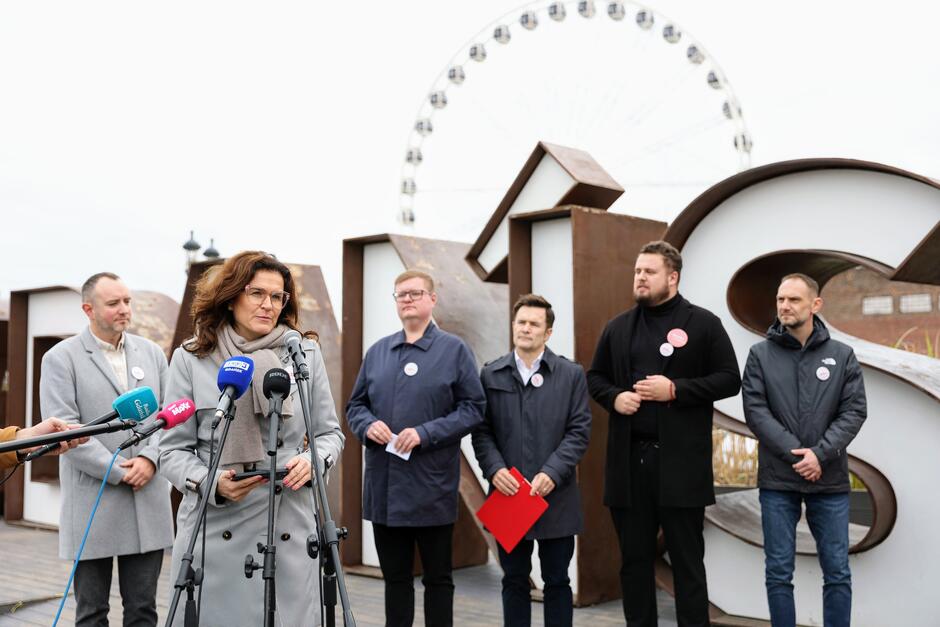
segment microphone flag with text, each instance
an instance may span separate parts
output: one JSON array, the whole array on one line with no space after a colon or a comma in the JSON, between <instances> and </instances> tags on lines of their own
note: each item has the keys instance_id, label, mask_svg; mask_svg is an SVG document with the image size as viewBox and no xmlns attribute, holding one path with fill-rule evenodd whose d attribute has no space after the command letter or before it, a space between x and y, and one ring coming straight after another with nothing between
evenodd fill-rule
<instances>
[{"instance_id":1,"label":"microphone flag with text","mask_svg":"<svg viewBox=\"0 0 940 627\"><path fill-rule=\"evenodd\" d=\"M247 356L236 356L226 360L220 368L217 378L217 384L221 393L213 422L214 428L224 416L231 411L233 403L244 394L251 384L254 368L254 362Z\"/></svg>"},{"instance_id":2,"label":"microphone flag with text","mask_svg":"<svg viewBox=\"0 0 940 627\"><path fill-rule=\"evenodd\" d=\"M158 413L156 419L143 430L136 432L117 448L123 450L149 437L161 429L167 430L185 422L195 413L195 403L189 399L184 398L171 403Z\"/></svg>"},{"instance_id":3,"label":"microphone flag with text","mask_svg":"<svg viewBox=\"0 0 940 627\"><path fill-rule=\"evenodd\" d=\"M116 398L112 404L112 411L81 425L85 427L107 423L113 419L118 418L123 421L131 420L139 422L144 420L160 408L155 395L151 387L143 386L128 391ZM25 461L30 461L58 448L58 444L48 444L26 456Z\"/></svg>"}]
</instances>

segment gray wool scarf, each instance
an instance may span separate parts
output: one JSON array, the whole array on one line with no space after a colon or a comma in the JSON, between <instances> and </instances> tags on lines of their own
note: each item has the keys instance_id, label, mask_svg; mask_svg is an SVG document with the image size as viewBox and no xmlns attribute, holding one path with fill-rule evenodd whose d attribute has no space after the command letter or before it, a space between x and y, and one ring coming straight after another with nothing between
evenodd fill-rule
<instances>
[{"instance_id":1,"label":"gray wool scarf","mask_svg":"<svg viewBox=\"0 0 940 627\"><path fill-rule=\"evenodd\" d=\"M241 355L248 357L254 362L254 373L250 387L235 403L235 413L220 460L221 467L225 469L247 466L262 461L266 456L261 435L261 420L266 415L268 404L263 392L264 375L273 368L282 368L282 363L277 348L283 346L283 336L290 328L282 324L275 327L269 334L255 340L246 340L236 333L232 326L226 323L218 328L216 347L210 356L220 367L227 359ZM282 413L285 418L294 415L291 400L289 396L284 399Z\"/></svg>"}]
</instances>

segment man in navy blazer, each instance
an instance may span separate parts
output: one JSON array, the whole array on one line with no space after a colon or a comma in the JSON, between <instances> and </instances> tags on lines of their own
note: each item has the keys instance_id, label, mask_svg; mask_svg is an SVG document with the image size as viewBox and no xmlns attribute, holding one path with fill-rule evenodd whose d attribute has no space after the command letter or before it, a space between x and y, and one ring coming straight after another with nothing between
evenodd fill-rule
<instances>
[{"instance_id":1,"label":"man in navy blazer","mask_svg":"<svg viewBox=\"0 0 940 627\"><path fill-rule=\"evenodd\" d=\"M737 394L742 383L731 341L716 315L685 300L677 291L683 261L678 250L663 240L645 244L636 260L633 291L637 306L610 320L600 337L588 377L591 396L610 413L605 478L605 503L610 509L621 547L621 582L625 617L630 627L657 625L654 573L658 531L661 526L674 575L678 625L683 626L708 625L708 597L704 559L704 507L715 502L712 466L712 422L714 401Z\"/></svg>"},{"instance_id":2,"label":"man in navy blazer","mask_svg":"<svg viewBox=\"0 0 940 627\"><path fill-rule=\"evenodd\" d=\"M414 612L413 561L416 545L420 554L423 569L425 624L443 627L453 624L452 536L457 516L460 473L460 440L482 421L485 401L472 352L463 340L438 328L431 318L437 300L432 277L421 271L409 270L396 277L393 296L403 328L369 347L345 411L350 429L366 447L363 489L363 518L372 522L375 544L385 584L386 625L390 627L411 626Z\"/></svg>"},{"instance_id":3,"label":"man in navy blazer","mask_svg":"<svg viewBox=\"0 0 940 627\"><path fill-rule=\"evenodd\" d=\"M544 625L562 627L572 625L573 608L568 569L574 550L574 536L582 531L583 517L576 477L576 466L588 448L591 423L586 377L581 366L555 354L545 345L552 332L554 313L549 302L541 296L529 294L519 298L514 305L512 327L514 350L486 365L480 374L488 403L484 423L474 431L472 438L475 454L484 475L495 489L506 495L514 495L522 487L508 470L513 466L531 483L530 494L545 497L549 507L515 548L508 553L499 545L499 560L504 572L502 587L504 623L507 627L529 627L531 620L529 579L534 540L538 542L541 574L544 584Z\"/></svg>"}]
</instances>

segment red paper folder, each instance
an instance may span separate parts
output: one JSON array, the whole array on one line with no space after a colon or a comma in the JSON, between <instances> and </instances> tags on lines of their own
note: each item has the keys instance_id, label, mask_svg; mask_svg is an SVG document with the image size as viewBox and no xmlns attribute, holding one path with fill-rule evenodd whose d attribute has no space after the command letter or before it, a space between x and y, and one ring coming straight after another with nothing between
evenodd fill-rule
<instances>
[{"instance_id":1,"label":"red paper folder","mask_svg":"<svg viewBox=\"0 0 940 627\"><path fill-rule=\"evenodd\" d=\"M495 489L476 514L478 518L507 552L511 552L548 507L548 503L540 496L530 496L531 485L514 466L509 471L520 484L519 490L512 496L507 496Z\"/></svg>"}]
</instances>

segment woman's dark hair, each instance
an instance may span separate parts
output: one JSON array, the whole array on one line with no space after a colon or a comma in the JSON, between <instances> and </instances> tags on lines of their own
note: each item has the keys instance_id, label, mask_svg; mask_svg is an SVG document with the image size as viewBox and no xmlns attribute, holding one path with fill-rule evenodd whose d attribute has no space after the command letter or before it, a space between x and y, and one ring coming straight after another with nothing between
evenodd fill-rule
<instances>
[{"instance_id":1,"label":"woman's dark hair","mask_svg":"<svg viewBox=\"0 0 940 627\"><path fill-rule=\"evenodd\" d=\"M218 342L217 331L222 322L234 326L235 319L230 306L259 271L271 271L279 273L283 277L284 289L290 296L276 322L298 331L298 294L289 268L270 254L260 251L244 251L227 259L222 265L210 267L197 283L191 311L194 328L194 337L183 344L184 349L200 357L208 355L214 350ZM303 335L316 339L316 333L309 331Z\"/></svg>"}]
</instances>

